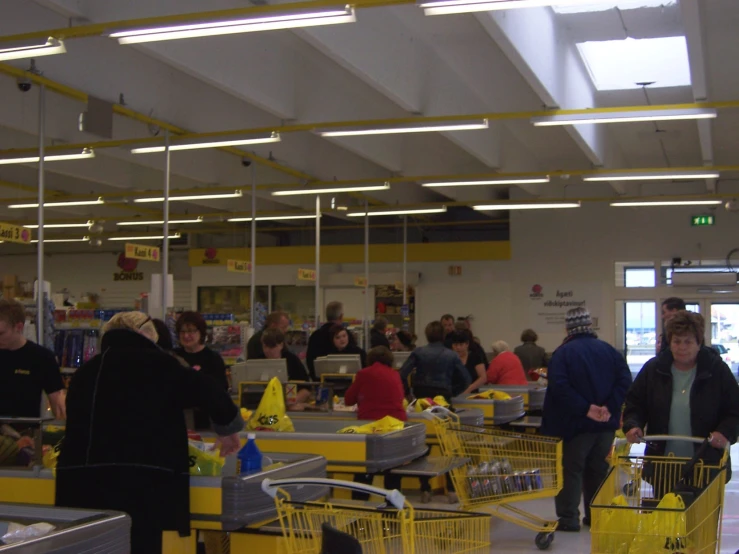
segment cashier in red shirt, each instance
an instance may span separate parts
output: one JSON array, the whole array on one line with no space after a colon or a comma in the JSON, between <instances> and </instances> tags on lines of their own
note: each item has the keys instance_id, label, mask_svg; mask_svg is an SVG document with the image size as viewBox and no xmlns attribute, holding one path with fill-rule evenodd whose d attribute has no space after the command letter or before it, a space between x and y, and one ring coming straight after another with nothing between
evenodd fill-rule
<instances>
[{"instance_id":1,"label":"cashier in red shirt","mask_svg":"<svg viewBox=\"0 0 739 554\"><path fill-rule=\"evenodd\" d=\"M496 341L493 345L493 357L487 371L488 383L502 385L525 385L529 383L520 360L510 349L507 343L503 341Z\"/></svg>"},{"instance_id":2,"label":"cashier in red shirt","mask_svg":"<svg viewBox=\"0 0 739 554\"><path fill-rule=\"evenodd\" d=\"M392 369L393 356L390 350L384 346L378 346L370 350L367 355L367 362L369 366L359 371L356 375L353 383L346 393L344 401L346 406L358 405L358 420L377 420L389 415L403 421L407 421L407 415L403 407L404 389L398 372Z\"/></svg>"}]
</instances>

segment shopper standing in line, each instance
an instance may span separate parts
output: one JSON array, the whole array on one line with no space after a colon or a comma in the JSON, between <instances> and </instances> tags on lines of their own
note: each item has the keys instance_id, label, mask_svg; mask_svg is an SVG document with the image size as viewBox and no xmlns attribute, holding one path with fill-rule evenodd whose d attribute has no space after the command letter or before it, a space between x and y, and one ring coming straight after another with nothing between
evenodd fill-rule
<instances>
[{"instance_id":1,"label":"shopper standing in line","mask_svg":"<svg viewBox=\"0 0 739 554\"><path fill-rule=\"evenodd\" d=\"M341 302L333 301L326 306L326 318L327 322L313 332L309 339L306 356L306 363L312 380L316 380L314 361L316 358L325 356L329 354L333 347L333 342L330 330L336 325L343 326L343 305ZM348 333L348 338L349 344L356 346L356 341L352 333Z\"/></svg>"},{"instance_id":2,"label":"shopper standing in line","mask_svg":"<svg viewBox=\"0 0 739 554\"><path fill-rule=\"evenodd\" d=\"M388 325L388 321L383 317L377 317L371 329L370 336L370 342L371 348L379 346L383 346L389 349L390 348L390 344L387 338L386 333Z\"/></svg>"},{"instance_id":3,"label":"shopper standing in line","mask_svg":"<svg viewBox=\"0 0 739 554\"><path fill-rule=\"evenodd\" d=\"M547 355L545 349L537 344L538 336L536 332L531 329L525 329L521 335L521 340L522 344L518 346L514 349L514 353L520 360L527 376L529 371L541 368L547 366Z\"/></svg>"},{"instance_id":4,"label":"shopper standing in line","mask_svg":"<svg viewBox=\"0 0 739 554\"><path fill-rule=\"evenodd\" d=\"M194 369L211 376L226 392L229 388L225 363L219 354L205 345L207 330L207 325L203 317L198 312L186 311L179 316L176 323L176 329L181 347L173 352L182 358ZM200 410L194 410L195 429L206 429L210 427L210 421L206 413Z\"/></svg>"},{"instance_id":5,"label":"shopper standing in line","mask_svg":"<svg viewBox=\"0 0 739 554\"><path fill-rule=\"evenodd\" d=\"M391 350L395 352L412 352L416 347L415 345L416 337L407 331L398 331L391 342Z\"/></svg>"},{"instance_id":6,"label":"shopper standing in line","mask_svg":"<svg viewBox=\"0 0 739 554\"><path fill-rule=\"evenodd\" d=\"M476 357L480 358L486 368L488 365L488 358L483 348L480 344L478 339L475 338L471 331L469 322L466 318L462 318L454 324L454 332L459 333L469 333L471 339L469 345L469 350L474 353ZM444 346L451 350L453 348L451 334L447 334L444 339Z\"/></svg>"},{"instance_id":7,"label":"shopper standing in line","mask_svg":"<svg viewBox=\"0 0 739 554\"><path fill-rule=\"evenodd\" d=\"M279 311L271 312L266 318L264 327L250 338L247 344L247 359L262 359L264 355L261 338L266 329L278 329L284 336L287 332L290 326L290 321L289 317L285 312Z\"/></svg>"},{"instance_id":8,"label":"shopper standing in line","mask_svg":"<svg viewBox=\"0 0 739 554\"><path fill-rule=\"evenodd\" d=\"M623 357L614 347L598 339L593 329L590 314L583 306L568 311L566 315L567 337L554 353L548 367L548 388L544 403L542 431L547 435L561 437L564 441L562 466L564 475L563 487L554 500L559 521L558 531L580 531L579 506L582 497L585 510L584 525L590 526L590 504L600 484L606 476L609 468L606 459L614 439L615 432L619 427L622 408L628 390L632 382L630 370Z\"/></svg>"},{"instance_id":9,"label":"shopper standing in line","mask_svg":"<svg viewBox=\"0 0 739 554\"><path fill-rule=\"evenodd\" d=\"M447 337L451 333L455 331L455 319L453 315L449 314L445 314L441 317L440 322L443 328L444 337Z\"/></svg>"},{"instance_id":10,"label":"shopper standing in line","mask_svg":"<svg viewBox=\"0 0 739 554\"><path fill-rule=\"evenodd\" d=\"M665 329L667 322L671 320L678 312L686 310L686 304L683 299L676 297L671 297L664 300L661 305L662 331L657 342L658 346L657 355L667 350L669 350L670 346Z\"/></svg>"},{"instance_id":11,"label":"shopper standing in line","mask_svg":"<svg viewBox=\"0 0 739 554\"><path fill-rule=\"evenodd\" d=\"M158 336L150 317L140 312L123 312L116 315L104 326L100 353L87 362L74 374L69 387L67 424L57 464L55 505L62 507L117 510L131 515L131 552L138 554L162 554L162 531L178 531L181 536L190 536L190 500L188 441L184 410L196 407L203 409L214 421L222 456L236 452L240 446L238 435L244 424L237 408L221 385L204 372L183 367L174 357L158 348L155 342Z\"/></svg>"},{"instance_id":12,"label":"shopper standing in line","mask_svg":"<svg viewBox=\"0 0 739 554\"><path fill-rule=\"evenodd\" d=\"M494 342L492 346L493 358L487 370L487 382L492 384L507 385L526 385L528 382L522 365L520 360L515 354L511 352L507 343L503 340Z\"/></svg>"}]
</instances>

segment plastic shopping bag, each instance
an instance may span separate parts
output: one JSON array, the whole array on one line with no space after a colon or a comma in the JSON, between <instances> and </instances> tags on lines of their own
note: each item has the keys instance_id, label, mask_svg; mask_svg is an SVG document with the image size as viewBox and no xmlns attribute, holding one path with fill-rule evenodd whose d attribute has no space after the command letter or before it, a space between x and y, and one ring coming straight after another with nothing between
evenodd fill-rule
<instances>
[{"instance_id":1,"label":"plastic shopping bag","mask_svg":"<svg viewBox=\"0 0 739 554\"><path fill-rule=\"evenodd\" d=\"M666 493L658 505L656 510L648 512L643 512L638 515L638 521L635 527L637 533L632 542L629 554L652 554L656 552L686 552L689 548L687 537L687 523L684 503L681 497L673 493Z\"/></svg>"},{"instance_id":2,"label":"plastic shopping bag","mask_svg":"<svg viewBox=\"0 0 739 554\"><path fill-rule=\"evenodd\" d=\"M385 416L384 418L361 426L351 426L341 429L336 433L365 434L381 434L404 429L405 426L404 422L390 416Z\"/></svg>"},{"instance_id":3,"label":"plastic shopping bag","mask_svg":"<svg viewBox=\"0 0 739 554\"><path fill-rule=\"evenodd\" d=\"M210 450L214 446L211 444L207 444L203 442L189 440L188 445L189 469L190 475L207 476L220 476L226 459L220 457L217 450Z\"/></svg>"},{"instance_id":4,"label":"plastic shopping bag","mask_svg":"<svg viewBox=\"0 0 739 554\"><path fill-rule=\"evenodd\" d=\"M247 423L246 430L274 431L285 432L294 432L294 427L292 421L286 414L286 409L282 385L277 377L270 380L256 410Z\"/></svg>"},{"instance_id":5,"label":"plastic shopping bag","mask_svg":"<svg viewBox=\"0 0 739 554\"><path fill-rule=\"evenodd\" d=\"M505 400L510 400L511 396L503 391L499 391L492 389L468 397L468 399L482 399Z\"/></svg>"},{"instance_id":6,"label":"plastic shopping bag","mask_svg":"<svg viewBox=\"0 0 739 554\"><path fill-rule=\"evenodd\" d=\"M51 447L44 447L44 451L42 459L42 463L44 468L51 469L55 469L57 465L57 460L61 449L62 441Z\"/></svg>"},{"instance_id":7,"label":"plastic shopping bag","mask_svg":"<svg viewBox=\"0 0 739 554\"><path fill-rule=\"evenodd\" d=\"M600 510L597 517L593 518L593 526L591 530L596 541L598 552L608 552L614 554L627 554L633 537L632 531L634 523L635 512L630 509L613 508ZM611 506L629 506L624 494L612 498Z\"/></svg>"},{"instance_id":8,"label":"plastic shopping bag","mask_svg":"<svg viewBox=\"0 0 739 554\"><path fill-rule=\"evenodd\" d=\"M443 396L440 395L433 398L420 398L415 400L409 405L404 404L404 406L408 412L414 411L420 413L434 406L440 406L448 408L449 404Z\"/></svg>"}]
</instances>

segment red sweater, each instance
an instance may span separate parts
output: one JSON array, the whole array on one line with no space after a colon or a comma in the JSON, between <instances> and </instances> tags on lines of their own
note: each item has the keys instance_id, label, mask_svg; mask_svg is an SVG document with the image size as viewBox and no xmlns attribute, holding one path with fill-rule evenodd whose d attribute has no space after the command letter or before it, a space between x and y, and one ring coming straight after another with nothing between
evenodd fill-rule
<instances>
[{"instance_id":1,"label":"red sweater","mask_svg":"<svg viewBox=\"0 0 739 554\"><path fill-rule=\"evenodd\" d=\"M491 361L487 371L488 383L504 385L526 385L528 382L521 362L517 355L512 352L507 351L499 354Z\"/></svg>"},{"instance_id":2,"label":"red sweater","mask_svg":"<svg viewBox=\"0 0 739 554\"><path fill-rule=\"evenodd\" d=\"M407 415L403 407L404 389L398 372L380 362L363 369L356 374L354 382L347 391L345 395L345 405L350 406L358 404L358 419L365 420L377 420L389 415L402 421L407 421Z\"/></svg>"}]
</instances>

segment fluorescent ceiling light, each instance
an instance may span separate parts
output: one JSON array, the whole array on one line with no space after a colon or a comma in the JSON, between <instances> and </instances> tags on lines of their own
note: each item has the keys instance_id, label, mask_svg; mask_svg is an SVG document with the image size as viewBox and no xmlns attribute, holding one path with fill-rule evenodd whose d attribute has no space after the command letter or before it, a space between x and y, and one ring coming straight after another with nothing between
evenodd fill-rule
<instances>
[{"instance_id":1,"label":"fluorescent ceiling light","mask_svg":"<svg viewBox=\"0 0 739 554\"><path fill-rule=\"evenodd\" d=\"M579 4L592 3L592 0L442 0L427 2L423 1L416 4L424 9L424 13L428 16L502 10L551 6L554 4Z\"/></svg>"},{"instance_id":2,"label":"fluorescent ceiling light","mask_svg":"<svg viewBox=\"0 0 739 554\"><path fill-rule=\"evenodd\" d=\"M203 194L197 195L175 196L169 196L169 202L176 201L206 200L242 197L242 190L237 190L232 193L225 193ZM148 198L138 198L134 199L134 203L146 203L163 202L165 197L150 197Z\"/></svg>"},{"instance_id":3,"label":"fluorescent ceiling light","mask_svg":"<svg viewBox=\"0 0 739 554\"><path fill-rule=\"evenodd\" d=\"M697 206L718 205L723 202L720 200L686 200L682 201L638 201L614 202L610 203L610 206L617 207L641 207L664 206Z\"/></svg>"},{"instance_id":4,"label":"fluorescent ceiling light","mask_svg":"<svg viewBox=\"0 0 739 554\"><path fill-rule=\"evenodd\" d=\"M716 171L702 171L673 171L651 172L643 172L601 173L583 176L583 181L629 181L652 180L677 180L684 179L686 180L718 178L720 174Z\"/></svg>"},{"instance_id":5,"label":"fluorescent ceiling light","mask_svg":"<svg viewBox=\"0 0 739 554\"><path fill-rule=\"evenodd\" d=\"M110 237L106 240L113 241L118 241L141 240L162 240L165 238L162 234L158 236L139 236L117 237ZM169 239L176 239L181 237L181 233L176 233L167 237Z\"/></svg>"},{"instance_id":6,"label":"fluorescent ceiling light","mask_svg":"<svg viewBox=\"0 0 739 554\"><path fill-rule=\"evenodd\" d=\"M559 202L555 203L536 203L514 204L516 203L502 204L476 205L472 209L480 211L500 210L498 211L514 210L552 209L577 208L581 206L580 202Z\"/></svg>"},{"instance_id":7,"label":"fluorescent ceiling light","mask_svg":"<svg viewBox=\"0 0 739 554\"><path fill-rule=\"evenodd\" d=\"M447 210L446 206L438 208L408 209L389 210L379 211L365 211L348 213L347 216L352 217L377 216L409 215L440 213L445 213Z\"/></svg>"},{"instance_id":8,"label":"fluorescent ceiling light","mask_svg":"<svg viewBox=\"0 0 739 554\"><path fill-rule=\"evenodd\" d=\"M593 2L593 0L587 0L587 2L567 3L558 1L552 7L553 11L560 14L567 14L605 11L616 8L622 11L644 8L655 8L676 5L676 0L613 0L597 2Z\"/></svg>"},{"instance_id":9,"label":"fluorescent ceiling light","mask_svg":"<svg viewBox=\"0 0 739 554\"><path fill-rule=\"evenodd\" d=\"M273 216L260 216L256 217L256 221L265 221L288 220L311 219L316 219L316 214L311 214L309 215L295 215ZM226 220L229 222L248 222L252 221L252 217L240 217L238 218L230 218Z\"/></svg>"},{"instance_id":10,"label":"fluorescent ceiling light","mask_svg":"<svg viewBox=\"0 0 739 554\"><path fill-rule=\"evenodd\" d=\"M165 221L161 220L157 220L141 221L138 220L134 221L127 221L117 222L116 225L121 226L128 226L151 225L163 225ZM203 220L202 216L194 219L170 220L168 223L171 225L180 224L201 223Z\"/></svg>"},{"instance_id":11,"label":"fluorescent ceiling light","mask_svg":"<svg viewBox=\"0 0 739 554\"><path fill-rule=\"evenodd\" d=\"M55 239L44 239L42 243L54 243L77 242L85 242L90 240L89 235L81 238ZM30 243L37 243L40 241L37 239L33 239Z\"/></svg>"},{"instance_id":12,"label":"fluorescent ceiling light","mask_svg":"<svg viewBox=\"0 0 739 554\"><path fill-rule=\"evenodd\" d=\"M95 158L95 152L91 149L85 149L81 152L72 154L50 155L44 156L44 162ZM40 162L40 156L29 156L31 157L8 158L0 159L0 164L19 164Z\"/></svg>"},{"instance_id":13,"label":"fluorescent ceiling light","mask_svg":"<svg viewBox=\"0 0 739 554\"><path fill-rule=\"evenodd\" d=\"M717 117L717 110L702 108L685 109L630 111L584 114L558 115L532 117L530 121L535 126L553 126L587 124L614 123L677 120L709 119Z\"/></svg>"},{"instance_id":14,"label":"fluorescent ceiling light","mask_svg":"<svg viewBox=\"0 0 739 554\"><path fill-rule=\"evenodd\" d=\"M452 123L452 122L433 124L434 123L423 123L376 128L364 129L355 129L316 130L315 132L324 137L335 137L358 136L398 134L415 133L475 130L487 129L489 125L487 118L479 122L462 122Z\"/></svg>"},{"instance_id":15,"label":"fluorescent ceiling light","mask_svg":"<svg viewBox=\"0 0 739 554\"><path fill-rule=\"evenodd\" d=\"M506 179L490 179L474 181L461 181L439 182L433 182L423 183L422 186L430 188L443 187L473 186L492 185L511 185L526 184L547 183L551 182L549 177L543 177L541 178L524 178L518 179L514 178Z\"/></svg>"},{"instance_id":16,"label":"fluorescent ceiling light","mask_svg":"<svg viewBox=\"0 0 739 554\"><path fill-rule=\"evenodd\" d=\"M352 23L356 21L355 13L352 8L347 7L343 9L332 9L308 11L301 13L289 13L223 21L217 21L160 27L126 30L113 33L108 36L117 40L121 44L129 44L222 35L271 30L318 26L335 24Z\"/></svg>"},{"instance_id":17,"label":"fluorescent ceiling light","mask_svg":"<svg viewBox=\"0 0 739 554\"><path fill-rule=\"evenodd\" d=\"M390 190L390 182L386 182L381 185L367 185L342 187L312 188L308 187L299 189L278 191L272 192L271 195L276 196L289 196L300 195L323 194L330 193L353 192Z\"/></svg>"},{"instance_id":18,"label":"fluorescent ceiling light","mask_svg":"<svg viewBox=\"0 0 739 554\"><path fill-rule=\"evenodd\" d=\"M57 202L44 202L44 208L55 207L80 206L93 205L99 205L105 203L102 197L100 197L96 200L63 201ZM27 204L12 204L7 207L13 209L34 208L39 208L39 203L29 203Z\"/></svg>"},{"instance_id":19,"label":"fluorescent ceiling light","mask_svg":"<svg viewBox=\"0 0 739 554\"><path fill-rule=\"evenodd\" d=\"M169 146L169 151L177 151L203 149L255 144L277 143L281 141L280 133L272 133L271 135L262 137L244 139L224 140L219 141L201 142L174 143ZM157 153L165 151L166 146L158 146L135 148L130 151L134 154Z\"/></svg>"},{"instance_id":20,"label":"fluorescent ceiling light","mask_svg":"<svg viewBox=\"0 0 739 554\"><path fill-rule=\"evenodd\" d=\"M84 228L88 227L94 222L89 221L86 223L76 223L54 224L44 224L44 229L51 228ZM38 229L39 225L36 224L32 225L24 225L23 227L30 229Z\"/></svg>"},{"instance_id":21,"label":"fluorescent ceiling light","mask_svg":"<svg viewBox=\"0 0 739 554\"><path fill-rule=\"evenodd\" d=\"M49 37L44 44L40 44L18 47L0 49L0 61L4 61L20 59L59 54L65 53L66 51L63 41Z\"/></svg>"},{"instance_id":22,"label":"fluorescent ceiling light","mask_svg":"<svg viewBox=\"0 0 739 554\"><path fill-rule=\"evenodd\" d=\"M622 40L584 42L576 44L588 69L595 88L600 91L611 90L638 89L643 86L637 83L650 83L650 87L657 88L683 86L691 86L690 68L686 40L684 36L641 39L629 38Z\"/></svg>"}]
</instances>

